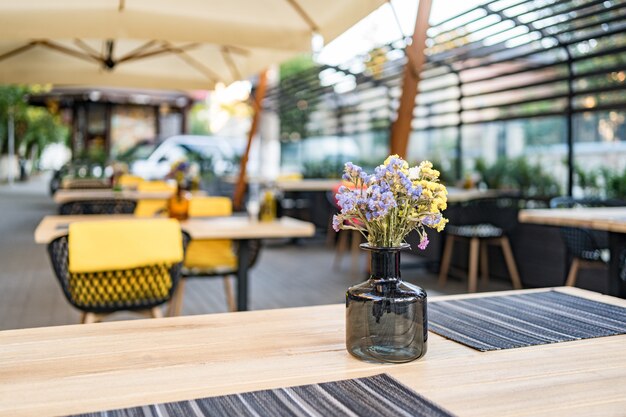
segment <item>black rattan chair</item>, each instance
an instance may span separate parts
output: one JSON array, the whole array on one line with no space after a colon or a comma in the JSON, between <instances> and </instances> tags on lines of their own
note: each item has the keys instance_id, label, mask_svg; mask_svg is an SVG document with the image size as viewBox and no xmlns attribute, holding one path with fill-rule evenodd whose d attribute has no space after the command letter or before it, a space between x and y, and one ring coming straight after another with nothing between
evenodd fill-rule
<instances>
[{"instance_id":1,"label":"black rattan chair","mask_svg":"<svg viewBox=\"0 0 626 417\"><path fill-rule=\"evenodd\" d=\"M61 286L63 293L70 304L83 312L81 323L90 323L99 321L106 315L119 311L136 311L149 313L153 317L161 317L162 315L158 307L170 300L181 278L182 262L173 265L159 264L130 269L105 271L90 273L70 273L69 266L68 236L64 235L52 241L48 246L48 253L56 276ZM183 249L188 245L189 237L183 233Z\"/></svg>"},{"instance_id":2,"label":"black rattan chair","mask_svg":"<svg viewBox=\"0 0 626 417\"><path fill-rule=\"evenodd\" d=\"M133 214L136 208L137 202L132 200L116 199L109 200L81 200L73 201L61 204L59 208L59 215L80 215L103 214Z\"/></svg>"},{"instance_id":3,"label":"black rattan chair","mask_svg":"<svg viewBox=\"0 0 626 417\"><path fill-rule=\"evenodd\" d=\"M446 227L446 240L443 253L439 277L439 282L441 286L445 285L450 267L455 242L464 240L469 242L468 292L476 292L479 261L479 253L483 280L489 280L487 246L491 244L500 246L502 250L514 289L522 288L521 282L514 257L507 234L517 225L517 216L520 208L521 200L515 197L477 199L461 203L450 212L450 222Z\"/></svg>"},{"instance_id":4,"label":"black rattan chair","mask_svg":"<svg viewBox=\"0 0 626 417\"><path fill-rule=\"evenodd\" d=\"M568 258L572 258L565 284L567 286L576 286L578 271L582 268L606 268L609 260L609 252L606 234L582 228L562 227L560 230L561 236L567 250ZM551 208L599 207L616 207L626 205L623 201L617 200L585 199L577 199L565 196L553 198L550 203Z\"/></svg>"}]
</instances>

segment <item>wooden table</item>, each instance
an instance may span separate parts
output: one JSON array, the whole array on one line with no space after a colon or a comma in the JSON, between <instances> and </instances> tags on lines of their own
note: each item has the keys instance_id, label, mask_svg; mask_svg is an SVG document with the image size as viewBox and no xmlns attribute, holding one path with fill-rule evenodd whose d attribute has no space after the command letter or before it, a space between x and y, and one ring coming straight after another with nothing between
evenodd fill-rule
<instances>
[{"instance_id":1,"label":"wooden table","mask_svg":"<svg viewBox=\"0 0 626 417\"><path fill-rule=\"evenodd\" d=\"M564 227L577 227L609 232L609 247L611 254L609 266L609 294L626 299L626 281L620 278L621 258L626 255L626 207L604 207L602 208L576 208L525 210L521 210L519 214L519 222Z\"/></svg>"},{"instance_id":2,"label":"wooden table","mask_svg":"<svg viewBox=\"0 0 626 417\"><path fill-rule=\"evenodd\" d=\"M379 365L362 362L350 356L344 348L344 305L329 305L312 307L54 327L0 332L0 415L15 417L64 415L156 403L331 381L387 373L431 400L459 416L501 417L512 416L624 416L626 407L626 335L615 336L490 352L480 352L430 333L428 352L424 358L407 364ZM559 288L564 292L623 306L626 301L574 288ZM486 293L460 296L435 297L431 300L482 296Z\"/></svg>"},{"instance_id":3,"label":"wooden table","mask_svg":"<svg viewBox=\"0 0 626 417\"><path fill-rule=\"evenodd\" d=\"M169 198L173 193L173 191L136 191L131 190L115 191L111 189L69 189L67 190L58 190L53 197L55 203L60 204L76 201L95 200L114 200L118 199L127 200L148 200L152 199L157 200L164 200Z\"/></svg>"},{"instance_id":4,"label":"wooden table","mask_svg":"<svg viewBox=\"0 0 626 417\"><path fill-rule=\"evenodd\" d=\"M315 232L314 224L287 217L271 222L254 222L243 216L232 216L230 217L196 218L181 222L182 229L190 235L192 239L202 240L225 239L238 241L237 305L239 311L247 310L249 294L248 287L248 266L250 258L250 242L254 240L277 238L311 237ZM136 218L131 215L77 215L75 216L45 216L36 229L34 234L35 242L39 244L47 244L56 238L67 234L69 223L87 221L136 220L144 218Z\"/></svg>"}]
</instances>

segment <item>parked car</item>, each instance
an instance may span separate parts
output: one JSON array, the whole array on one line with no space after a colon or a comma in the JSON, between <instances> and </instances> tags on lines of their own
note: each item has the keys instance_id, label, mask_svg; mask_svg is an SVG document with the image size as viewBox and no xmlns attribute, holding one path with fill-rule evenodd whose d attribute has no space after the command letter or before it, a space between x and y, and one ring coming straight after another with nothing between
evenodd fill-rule
<instances>
[{"instance_id":1,"label":"parked car","mask_svg":"<svg viewBox=\"0 0 626 417\"><path fill-rule=\"evenodd\" d=\"M235 154L227 139L212 136L178 135L167 139L157 146L146 159L138 159L131 163L130 168L131 173L148 180L162 179L170 172L172 165L176 162L184 159L189 161L198 163L203 174L210 172L218 176L230 173L234 167Z\"/></svg>"}]
</instances>

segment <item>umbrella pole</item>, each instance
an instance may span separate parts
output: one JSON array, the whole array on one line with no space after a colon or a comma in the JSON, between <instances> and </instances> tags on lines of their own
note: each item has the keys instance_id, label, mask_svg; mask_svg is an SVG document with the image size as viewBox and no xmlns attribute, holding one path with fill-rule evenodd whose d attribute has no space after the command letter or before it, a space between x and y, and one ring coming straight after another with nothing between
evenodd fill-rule
<instances>
[{"instance_id":1,"label":"umbrella pole","mask_svg":"<svg viewBox=\"0 0 626 417\"><path fill-rule=\"evenodd\" d=\"M420 0L416 17L415 26L411 45L406 46L405 51L407 58L407 62L404 70L402 92L396 118L391 128L390 153L406 157L414 110L421 70L425 60L425 56L424 51L427 34L428 24L432 4L432 0Z\"/></svg>"},{"instance_id":2,"label":"umbrella pole","mask_svg":"<svg viewBox=\"0 0 626 417\"><path fill-rule=\"evenodd\" d=\"M233 203L235 210L241 210L246 187L246 170L252 141L258 130L258 127L262 110L262 102L264 98L267 84L267 69L260 73L253 105L253 110L252 123L248 134L248 138L246 148L241 158L239 175L234 194Z\"/></svg>"}]
</instances>

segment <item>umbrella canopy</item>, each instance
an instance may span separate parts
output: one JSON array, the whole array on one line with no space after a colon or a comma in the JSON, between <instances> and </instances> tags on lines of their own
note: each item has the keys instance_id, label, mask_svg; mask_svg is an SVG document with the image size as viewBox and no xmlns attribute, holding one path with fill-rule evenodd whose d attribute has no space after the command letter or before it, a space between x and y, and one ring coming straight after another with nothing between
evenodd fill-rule
<instances>
[{"instance_id":1,"label":"umbrella canopy","mask_svg":"<svg viewBox=\"0 0 626 417\"><path fill-rule=\"evenodd\" d=\"M54 0L22 0L18 2L0 1L0 83L41 83L107 85L125 87L195 89L212 88L216 82L228 83L251 75L271 64L283 61L298 53L310 50L312 34L318 33L328 42L384 3L385 0L176 0Z\"/></svg>"}]
</instances>

